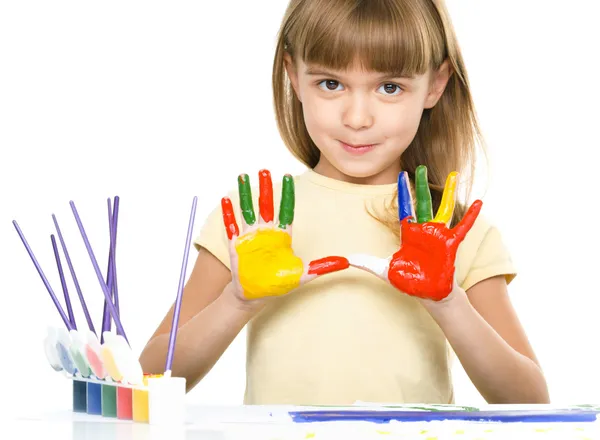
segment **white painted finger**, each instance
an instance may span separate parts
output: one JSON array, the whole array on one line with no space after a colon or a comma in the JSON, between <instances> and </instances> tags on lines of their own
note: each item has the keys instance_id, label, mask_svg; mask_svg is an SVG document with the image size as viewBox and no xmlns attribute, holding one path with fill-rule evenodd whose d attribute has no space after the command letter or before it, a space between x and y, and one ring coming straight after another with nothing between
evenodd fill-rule
<instances>
[{"instance_id":1,"label":"white painted finger","mask_svg":"<svg viewBox=\"0 0 600 440\"><path fill-rule=\"evenodd\" d=\"M367 271L383 279L388 280L389 261L390 263L391 258L386 259L365 254L355 254L348 257L349 264L354 267Z\"/></svg>"}]
</instances>

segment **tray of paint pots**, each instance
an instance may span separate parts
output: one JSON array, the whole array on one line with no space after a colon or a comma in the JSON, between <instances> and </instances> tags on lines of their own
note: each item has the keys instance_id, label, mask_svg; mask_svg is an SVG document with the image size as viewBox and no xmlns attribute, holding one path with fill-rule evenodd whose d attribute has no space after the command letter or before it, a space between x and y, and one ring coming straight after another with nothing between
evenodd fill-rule
<instances>
[{"instance_id":1,"label":"tray of paint pots","mask_svg":"<svg viewBox=\"0 0 600 440\"><path fill-rule=\"evenodd\" d=\"M63 236L55 215L51 216L85 316L89 330L77 329L58 245L53 233L51 237L54 254L64 296L67 312L62 307L36 256L15 219L13 223L65 326L48 328L43 345L47 361L54 370L73 382L73 411L147 423L182 423L185 414L184 399L186 391L186 378L172 376L171 370L174 354L182 298L197 202L197 197L193 198L177 291L164 372L163 374L144 374L140 364L131 349L121 322L116 272L116 249L119 197L115 196L114 200L107 199L109 226L109 261L106 277L101 271L82 221L74 202L69 202L104 296L104 306L100 341L95 330ZM115 323L116 331L110 331L111 320Z\"/></svg>"},{"instance_id":2,"label":"tray of paint pots","mask_svg":"<svg viewBox=\"0 0 600 440\"><path fill-rule=\"evenodd\" d=\"M186 384L185 378L172 376L168 374L145 374L130 347L122 336L114 332L104 332L102 345L93 332L66 331L66 329L49 327L44 342L44 349L48 363L57 373L72 381L73 393L73 411L76 412L144 423L159 424L164 422L184 424Z\"/></svg>"}]
</instances>

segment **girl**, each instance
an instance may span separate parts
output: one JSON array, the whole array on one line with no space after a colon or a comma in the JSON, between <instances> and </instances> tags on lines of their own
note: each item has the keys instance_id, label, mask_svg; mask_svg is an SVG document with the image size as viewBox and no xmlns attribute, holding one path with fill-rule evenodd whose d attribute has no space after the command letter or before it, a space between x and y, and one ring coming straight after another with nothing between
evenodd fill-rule
<instances>
[{"instance_id":1,"label":"girl","mask_svg":"<svg viewBox=\"0 0 600 440\"><path fill-rule=\"evenodd\" d=\"M452 285L441 302L407 293L376 273L363 258L348 257L353 266L347 267L345 256L360 255L383 260L396 252L402 244L396 181L401 170L413 186L418 173L431 191L432 213L440 208L444 181L454 170L471 177L476 146L480 138L465 68L446 8L440 0L291 0L280 29L273 67L273 83L276 117L283 141L295 157L307 166L306 172L274 187L275 205L281 203L279 222L274 219L269 202L270 176L265 172L260 175L263 197L257 198L245 175L239 178L239 201L233 190L207 219L196 242L198 257L184 291L173 373L186 378L190 390L206 375L242 328L248 323L246 404L350 404L356 401L439 403L454 403L450 366L453 350L482 396L490 403L547 403L547 387L541 369L508 298L507 287L516 272L498 230L479 215L457 249ZM146 372L161 372L166 354L172 309L146 345L140 360ZM282 273L289 268L304 282L273 286L265 272ZM454 228L464 217L466 206L457 203L448 225ZM280 268L269 266L266 254L279 255ZM255 239L261 227L271 231L273 235ZM241 232L232 222L233 216L243 220ZM293 243L277 232L290 234L293 217ZM339 256L327 267L327 255ZM261 207L258 220L252 206ZM314 279L316 273L334 272ZM471 181L464 186L468 196Z\"/></svg>"}]
</instances>

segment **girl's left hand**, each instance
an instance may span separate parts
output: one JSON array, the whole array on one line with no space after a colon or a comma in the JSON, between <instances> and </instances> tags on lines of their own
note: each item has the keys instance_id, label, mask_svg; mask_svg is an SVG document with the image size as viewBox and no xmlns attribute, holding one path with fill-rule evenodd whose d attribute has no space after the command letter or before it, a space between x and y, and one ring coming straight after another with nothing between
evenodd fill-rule
<instances>
[{"instance_id":1,"label":"girl's left hand","mask_svg":"<svg viewBox=\"0 0 600 440\"><path fill-rule=\"evenodd\" d=\"M407 175L405 171L398 175L398 194L399 216L401 224L401 248L392 256L386 259L362 254L354 255L348 258L350 265L370 272L387 281L402 292L418 298L437 302L448 299L453 291L459 290L454 278L456 254L459 246L474 223L482 207L482 202L478 200L474 202L458 225L451 229L449 228L455 205L457 172L453 172L448 176L437 215L433 219L431 196L427 180L427 170L423 165L416 169L416 219Z\"/></svg>"}]
</instances>

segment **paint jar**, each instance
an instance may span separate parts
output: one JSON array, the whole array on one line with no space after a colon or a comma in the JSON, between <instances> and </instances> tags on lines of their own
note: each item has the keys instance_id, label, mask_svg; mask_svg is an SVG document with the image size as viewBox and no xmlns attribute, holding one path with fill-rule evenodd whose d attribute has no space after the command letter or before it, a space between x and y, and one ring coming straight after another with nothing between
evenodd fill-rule
<instances>
[{"instance_id":1,"label":"paint jar","mask_svg":"<svg viewBox=\"0 0 600 440\"><path fill-rule=\"evenodd\" d=\"M107 373L103 363L101 351L103 350L96 336L93 332L89 331L87 335L87 342L85 346L85 350L86 356L92 372L98 379L105 379Z\"/></svg>"},{"instance_id":2,"label":"paint jar","mask_svg":"<svg viewBox=\"0 0 600 440\"><path fill-rule=\"evenodd\" d=\"M132 403L132 409L133 413L132 415L133 421L146 423L149 422L149 394L147 386L149 378L162 377L162 374L155 375L149 374L144 374L143 379L143 386L138 386L133 388Z\"/></svg>"},{"instance_id":3,"label":"paint jar","mask_svg":"<svg viewBox=\"0 0 600 440\"><path fill-rule=\"evenodd\" d=\"M108 332L104 333L103 357L105 360L105 365L108 370L113 370L118 371L118 378L111 375L116 380L128 384L137 385L141 385L143 381L143 371L138 359L134 354L129 345L123 336Z\"/></svg>"},{"instance_id":4,"label":"paint jar","mask_svg":"<svg viewBox=\"0 0 600 440\"><path fill-rule=\"evenodd\" d=\"M123 376L123 382L133 385L141 385L143 382L144 373L138 358L134 354L130 347L123 344L115 351L117 356L119 368Z\"/></svg>"},{"instance_id":5,"label":"paint jar","mask_svg":"<svg viewBox=\"0 0 600 440\"><path fill-rule=\"evenodd\" d=\"M117 416L117 384L107 382L107 383L102 384L102 416L107 417L113 417L113 418Z\"/></svg>"},{"instance_id":6,"label":"paint jar","mask_svg":"<svg viewBox=\"0 0 600 440\"><path fill-rule=\"evenodd\" d=\"M148 384L149 404L149 423L152 425L185 425L185 407L186 385L186 379L182 377L161 376L163 377L149 377L147 380Z\"/></svg>"},{"instance_id":7,"label":"paint jar","mask_svg":"<svg viewBox=\"0 0 600 440\"><path fill-rule=\"evenodd\" d=\"M75 330L71 330L69 333L71 338L71 344L69 348L70 353L78 372L81 376L86 378L91 376L92 372L85 352L85 345L79 332Z\"/></svg>"},{"instance_id":8,"label":"paint jar","mask_svg":"<svg viewBox=\"0 0 600 440\"><path fill-rule=\"evenodd\" d=\"M63 369L57 349L57 329L48 326L47 330L47 334L44 340L44 349L47 360L51 367L56 371L62 371Z\"/></svg>"},{"instance_id":9,"label":"paint jar","mask_svg":"<svg viewBox=\"0 0 600 440\"><path fill-rule=\"evenodd\" d=\"M73 375L78 371L70 353L71 339L69 334L65 328L59 328L56 335L57 336L55 348L58 355L59 360L62 367L68 374Z\"/></svg>"},{"instance_id":10,"label":"paint jar","mask_svg":"<svg viewBox=\"0 0 600 440\"><path fill-rule=\"evenodd\" d=\"M87 382L87 414L94 415L102 415L102 384L94 382Z\"/></svg>"},{"instance_id":11,"label":"paint jar","mask_svg":"<svg viewBox=\"0 0 600 440\"><path fill-rule=\"evenodd\" d=\"M73 382L73 412L87 413L87 383L83 381L75 379L71 382Z\"/></svg>"},{"instance_id":12,"label":"paint jar","mask_svg":"<svg viewBox=\"0 0 600 440\"><path fill-rule=\"evenodd\" d=\"M120 382L123 378L122 372L120 370L118 364L118 353L115 349L115 335L108 331L103 333L104 341L101 347L101 358L105 369L108 375L116 382Z\"/></svg>"},{"instance_id":13,"label":"paint jar","mask_svg":"<svg viewBox=\"0 0 600 440\"><path fill-rule=\"evenodd\" d=\"M132 420L133 416L133 404L132 400L133 396L133 390L131 387L119 385L117 388L117 418L121 420Z\"/></svg>"}]
</instances>

